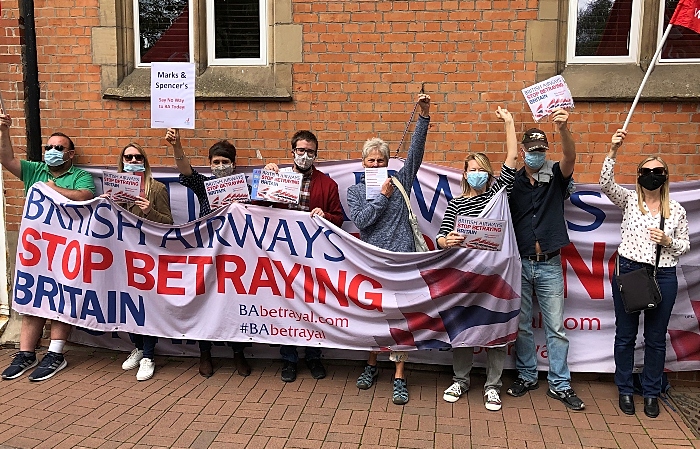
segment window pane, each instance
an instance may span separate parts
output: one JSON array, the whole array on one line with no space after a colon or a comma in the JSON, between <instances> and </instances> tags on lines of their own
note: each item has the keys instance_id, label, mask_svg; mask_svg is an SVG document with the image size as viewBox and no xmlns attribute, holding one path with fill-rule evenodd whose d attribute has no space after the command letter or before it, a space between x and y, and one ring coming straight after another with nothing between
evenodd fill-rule
<instances>
[{"instance_id":1,"label":"window pane","mask_svg":"<svg viewBox=\"0 0 700 449\"><path fill-rule=\"evenodd\" d=\"M141 63L162 62L190 62L189 47L190 38L188 0L139 0L139 42Z\"/></svg>"},{"instance_id":2,"label":"window pane","mask_svg":"<svg viewBox=\"0 0 700 449\"><path fill-rule=\"evenodd\" d=\"M631 27L632 7L632 0L578 0L575 56L629 56L629 36Z\"/></svg>"},{"instance_id":3,"label":"window pane","mask_svg":"<svg viewBox=\"0 0 700 449\"><path fill-rule=\"evenodd\" d=\"M661 56L662 59L681 59L700 58L700 35L689 29L679 26L673 26L665 44ZM665 0L665 6L663 28L662 32L665 30L673 14L678 3L678 0Z\"/></svg>"},{"instance_id":4,"label":"window pane","mask_svg":"<svg viewBox=\"0 0 700 449\"><path fill-rule=\"evenodd\" d=\"M260 19L259 0L214 0L214 14L215 58L260 58Z\"/></svg>"}]
</instances>

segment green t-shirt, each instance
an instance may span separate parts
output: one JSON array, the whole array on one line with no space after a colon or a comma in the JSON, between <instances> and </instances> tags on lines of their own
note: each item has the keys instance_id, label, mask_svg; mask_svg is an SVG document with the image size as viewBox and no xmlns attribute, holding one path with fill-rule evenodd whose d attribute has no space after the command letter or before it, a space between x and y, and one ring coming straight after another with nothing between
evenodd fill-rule
<instances>
[{"instance_id":1,"label":"green t-shirt","mask_svg":"<svg viewBox=\"0 0 700 449\"><path fill-rule=\"evenodd\" d=\"M24 160L20 160L21 166L21 179L24 184L25 194L32 185L37 182L45 182L52 179L58 187L74 190L90 190L94 195L96 191L92 175L86 171L71 165L70 169L55 179L49 170L48 165L43 162L37 162Z\"/></svg>"}]
</instances>

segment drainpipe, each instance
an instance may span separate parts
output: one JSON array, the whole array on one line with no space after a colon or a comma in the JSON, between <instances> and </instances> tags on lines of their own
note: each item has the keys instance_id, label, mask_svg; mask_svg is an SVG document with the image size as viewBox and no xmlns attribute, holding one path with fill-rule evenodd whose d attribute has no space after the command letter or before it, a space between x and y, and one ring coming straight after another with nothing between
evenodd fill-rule
<instances>
[{"instance_id":1,"label":"drainpipe","mask_svg":"<svg viewBox=\"0 0 700 449\"><path fill-rule=\"evenodd\" d=\"M19 0L20 16L20 28L23 58L23 75L27 144L27 159L31 161L42 161L40 109L40 89L38 75L37 51L35 25L34 0Z\"/></svg>"}]
</instances>

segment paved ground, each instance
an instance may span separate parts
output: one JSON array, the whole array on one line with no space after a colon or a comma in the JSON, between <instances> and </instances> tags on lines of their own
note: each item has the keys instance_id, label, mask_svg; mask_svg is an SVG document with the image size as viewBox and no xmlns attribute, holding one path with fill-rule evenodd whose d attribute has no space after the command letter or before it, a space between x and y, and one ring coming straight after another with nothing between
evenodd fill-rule
<instances>
[{"instance_id":1,"label":"paved ground","mask_svg":"<svg viewBox=\"0 0 700 449\"><path fill-rule=\"evenodd\" d=\"M168 447L195 448L437 448L651 448L700 447L700 443L677 414L664 407L659 419L648 419L641 411L635 416L622 415L616 407L617 395L615 385L605 382L574 380L574 387L586 404L586 412L569 412L561 403L547 397L543 387L520 398L503 397L504 405L502 412L490 412L484 409L480 392L483 377L473 376L474 389L454 405L442 401L442 391L451 383L448 371L408 371L410 402L402 407L391 404L390 370L381 370L379 384L369 391L360 391L354 386L360 367L356 364L328 364L328 378L315 382L303 368L296 383L284 384L279 379L280 362L268 360L253 360L253 375L243 378L234 373L230 360L218 360L216 374L208 380L198 376L196 359L158 357L156 376L150 381L136 382L135 371L123 372L120 366L127 354L73 347L67 354L68 368L51 380L31 384L26 377L0 383L0 448L143 448ZM8 363L15 350L3 349L0 353L0 365ZM512 381L512 373L506 373L506 383Z\"/></svg>"}]
</instances>

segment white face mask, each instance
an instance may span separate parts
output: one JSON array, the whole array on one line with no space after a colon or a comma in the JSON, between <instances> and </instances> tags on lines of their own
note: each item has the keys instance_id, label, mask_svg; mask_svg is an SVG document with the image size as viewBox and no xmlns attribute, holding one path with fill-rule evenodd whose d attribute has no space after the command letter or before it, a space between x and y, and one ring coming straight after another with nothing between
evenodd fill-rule
<instances>
[{"instance_id":1,"label":"white face mask","mask_svg":"<svg viewBox=\"0 0 700 449\"><path fill-rule=\"evenodd\" d=\"M294 154L294 163L300 170L305 171L309 169L313 164L316 158L314 157L310 157L305 153L302 155Z\"/></svg>"}]
</instances>

